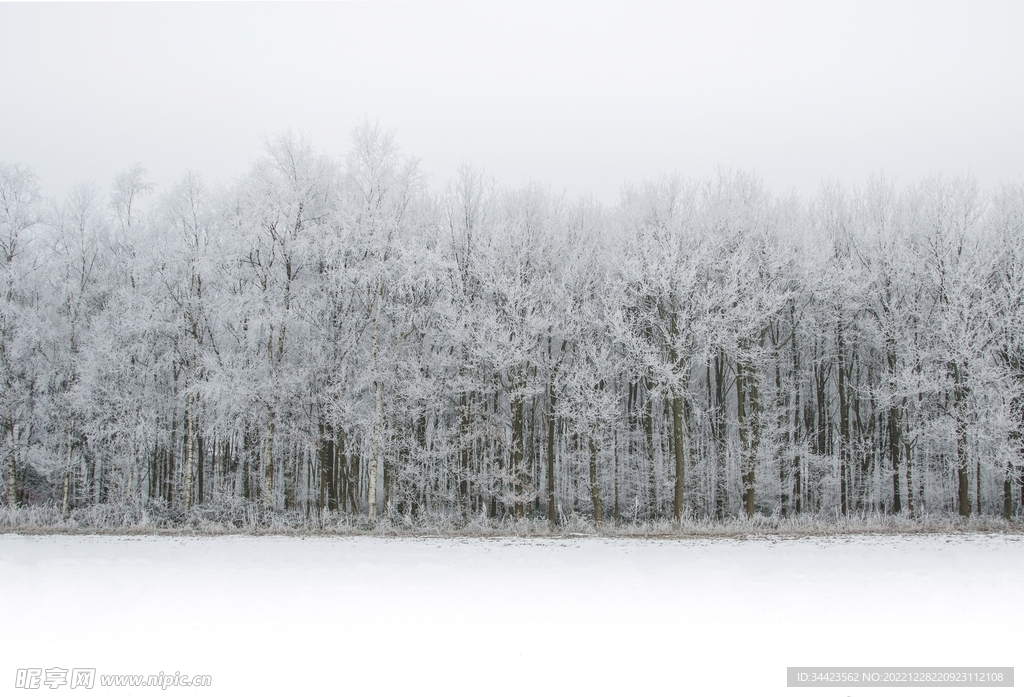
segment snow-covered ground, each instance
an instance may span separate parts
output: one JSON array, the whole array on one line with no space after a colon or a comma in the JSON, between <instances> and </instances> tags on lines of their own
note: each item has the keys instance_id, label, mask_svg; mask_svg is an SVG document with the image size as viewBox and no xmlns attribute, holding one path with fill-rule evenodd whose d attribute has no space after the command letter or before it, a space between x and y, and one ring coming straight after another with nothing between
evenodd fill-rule
<instances>
[{"instance_id":1,"label":"snow-covered ground","mask_svg":"<svg viewBox=\"0 0 1024 697\"><path fill-rule=\"evenodd\" d=\"M0 546L0 684L14 686L16 668L96 667L99 674L177 672L214 676L209 688L101 688L67 694L346 695L436 694L441 695L844 695L1020 694L1023 689L975 688L786 688L786 666L1024 666L1024 538L986 535L817 538L789 540L423 539L254 537L1 536ZM44 688L35 693L59 694L70 688Z\"/></svg>"}]
</instances>

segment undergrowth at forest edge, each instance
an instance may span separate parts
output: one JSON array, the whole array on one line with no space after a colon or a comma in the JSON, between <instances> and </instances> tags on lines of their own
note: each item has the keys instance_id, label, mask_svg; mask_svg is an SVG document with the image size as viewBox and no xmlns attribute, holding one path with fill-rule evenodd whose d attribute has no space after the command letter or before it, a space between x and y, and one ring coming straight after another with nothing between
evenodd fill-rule
<instances>
[{"instance_id":1,"label":"undergrowth at forest edge","mask_svg":"<svg viewBox=\"0 0 1024 697\"><path fill-rule=\"evenodd\" d=\"M751 518L719 520L689 516L677 522L670 519L647 521L605 521L597 525L591 517L570 513L553 526L545 517L534 517L494 519L474 514L466 517L442 513L413 518L390 509L371 524L366 515L330 513L306 515L299 512L272 511L244 502L227 505L196 506L186 515L163 507L148 505L132 508L100 505L76 510L63 517L56 506L38 506L13 510L0 508L0 533L41 534L172 534L205 535L246 534L356 536L522 537L683 538L736 538L769 536L792 537L872 534L952 534L967 533L1024 534L1024 523L995 516L979 516L967 519L951 514L915 516L866 513L842 516L817 513L786 517L758 514Z\"/></svg>"}]
</instances>

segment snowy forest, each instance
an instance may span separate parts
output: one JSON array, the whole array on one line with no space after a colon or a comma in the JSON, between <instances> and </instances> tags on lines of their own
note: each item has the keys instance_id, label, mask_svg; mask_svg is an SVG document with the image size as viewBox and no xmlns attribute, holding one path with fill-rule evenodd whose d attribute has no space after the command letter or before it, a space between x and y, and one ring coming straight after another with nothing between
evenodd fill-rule
<instances>
[{"instance_id":1,"label":"snowy forest","mask_svg":"<svg viewBox=\"0 0 1024 697\"><path fill-rule=\"evenodd\" d=\"M615 207L532 184L509 188L467 165L448 182L432 184L389 131L367 121L353 131L348 155L333 159L291 133L267 140L246 174L219 184L190 173L158 192L140 164L118 175L107 190L85 183L58 202L41 197L39 180L26 164L0 164L0 339L3 500L9 522L35 509L63 519L92 510L114 521L267 518L298 521L537 520L559 525L574 517L601 524L807 516L1016 516L1022 508L1024 470L1024 182L983 190L969 177L939 176L903 185L879 175L853 187L827 181L811 200L770 191L754 174L724 169L698 180L668 175L623 186Z\"/></svg>"}]
</instances>

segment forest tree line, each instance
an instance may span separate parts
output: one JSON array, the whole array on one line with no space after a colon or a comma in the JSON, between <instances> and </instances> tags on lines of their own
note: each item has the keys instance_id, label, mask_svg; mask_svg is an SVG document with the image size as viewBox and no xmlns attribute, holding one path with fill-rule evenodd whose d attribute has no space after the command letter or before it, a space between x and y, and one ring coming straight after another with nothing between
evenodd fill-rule
<instances>
[{"instance_id":1,"label":"forest tree line","mask_svg":"<svg viewBox=\"0 0 1024 697\"><path fill-rule=\"evenodd\" d=\"M291 134L272 139L244 177L214 187L192 172L159 194L138 165L117 176L108 192L82 184L60 201L42 199L37 178L26 165L0 165L0 347L3 495L7 507L51 506L65 515L87 506L187 513L245 505L311 517L336 514L375 522L379 517L546 518L556 524L573 514L604 522L767 516L885 514L1017 515L1024 492L1024 184L983 191L971 178L935 177L901 187L880 176L852 189L826 182L812 201L772 193L755 175L725 170L700 181L668 176L624 186L614 208L532 184L507 189L468 165L434 188L388 132L368 122L355 129L347 158L336 161Z\"/></svg>"}]
</instances>

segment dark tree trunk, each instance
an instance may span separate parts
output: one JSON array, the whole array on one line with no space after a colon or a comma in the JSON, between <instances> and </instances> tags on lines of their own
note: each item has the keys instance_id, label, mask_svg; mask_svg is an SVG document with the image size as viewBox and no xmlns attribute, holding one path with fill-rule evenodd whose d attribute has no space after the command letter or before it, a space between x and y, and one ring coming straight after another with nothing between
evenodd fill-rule
<instances>
[{"instance_id":1,"label":"dark tree trunk","mask_svg":"<svg viewBox=\"0 0 1024 697\"><path fill-rule=\"evenodd\" d=\"M353 513L359 513L361 510L361 457L357 446L349 455L346 447L348 463L347 471L349 504Z\"/></svg>"},{"instance_id":2,"label":"dark tree trunk","mask_svg":"<svg viewBox=\"0 0 1024 697\"><path fill-rule=\"evenodd\" d=\"M848 484L850 451L850 437L849 430L850 412L848 396L846 354L845 338L841 321L837 327L837 374L839 409L840 498L841 514L845 517L848 513L849 491Z\"/></svg>"},{"instance_id":3,"label":"dark tree trunk","mask_svg":"<svg viewBox=\"0 0 1024 697\"><path fill-rule=\"evenodd\" d=\"M18 503L17 480L17 470L16 447L13 421L10 419L6 419L4 424L5 438L7 446L7 490L8 506L13 509L17 507Z\"/></svg>"},{"instance_id":4,"label":"dark tree trunk","mask_svg":"<svg viewBox=\"0 0 1024 697\"><path fill-rule=\"evenodd\" d=\"M795 512L799 515L803 508L803 499L800 449L802 444L801 425L801 388L799 355L796 338L796 327L793 309L791 305L791 321L792 329L791 346L793 362L793 410L792 467L794 475L794 495Z\"/></svg>"},{"instance_id":5,"label":"dark tree trunk","mask_svg":"<svg viewBox=\"0 0 1024 697\"><path fill-rule=\"evenodd\" d=\"M168 450L168 459L167 470L165 474L165 494L168 505L173 505L174 499L174 489L176 473L176 460L175 456L176 452L177 436L177 420L175 415L172 419L170 446ZM91 471L89 478L91 481Z\"/></svg>"},{"instance_id":6,"label":"dark tree trunk","mask_svg":"<svg viewBox=\"0 0 1024 697\"><path fill-rule=\"evenodd\" d=\"M1005 473L1003 492L1003 517L1008 520L1013 518L1013 463L1008 461Z\"/></svg>"},{"instance_id":7,"label":"dark tree trunk","mask_svg":"<svg viewBox=\"0 0 1024 697\"><path fill-rule=\"evenodd\" d=\"M755 479L761 436L761 410L759 390L759 376L751 371L748 365L747 386L750 402L750 408L748 414L750 437L748 470L749 478L745 485L747 493L746 509L748 517L752 517L755 509L756 497L756 483Z\"/></svg>"},{"instance_id":8,"label":"dark tree trunk","mask_svg":"<svg viewBox=\"0 0 1024 697\"><path fill-rule=\"evenodd\" d=\"M976 486L975 490L976 496L976 511L979 516L982 514L982 483L981 462L980 458L976 460L975 475Z\"/></svg>"},{"instance_id":9,"label":"dark tree trunk","mask_svg":"<svg viewBox=\"0 0 1024 697\"><path fill-rule=\"evenodd\" d=\"M321 511L335 509L331 507L332 498L331 491L334 485L334 479L335 445L332 430L330 426L321 421L319 425L319 434L320 438L318 455L319 471L319 497L318 504Z\"/></svg>"},{"instance_id":10,"label":"dark tree trunk","mask_svg":"<svg viewBox=\"0 0 1024 697\"><path fill-rule=\"evenodd\" d=\"M517 394L513 393L511 405L512 417L512 440L510 450L510 460L511 474L513 481L513 510L515 517L519 518L523 517L524 511L523 504L521 500L523 489L522 481L524 456L524 400Z\"/></svg>"},{"instance_id":11,"label":"dark tree trunk","mask_svg":"<svg viewBox=\"0 0 1024 697\"><path fill-rule=\"evenodd\" d=\"M588 438L589 460L589 480L595 524L599 526L602 524L603 514L603 506L601 498L598 477L598 447L592 433Z\"/></svg>"},{"instance_id":12,"label":"dark tree trunk","mask_svg":"<svg viewBox=\"0 0 1024 697\"><path fill-rule=\"evenodd\" d=\"M470 431L471 421L471 407L473 400L472 394L468 392L463 392L460 398L459 429L459 497L461 514L465 519L469 506L470 488L472 443Z\"/></svg>"},{"instance_id":13,"label":"dark tree trunk","mask_svg":"<svg viewBox=\"0 0 1024 697\"><path fill-rule=\"evenodd\" d=\"M714 443L715 457L714 467L715 515L717 519L722 519L725 515L727 499L727 484L726 459L727 451L726 406L728 391L726 380L726 373L728 366L727 359L723 351L719 350L714 359L714 382L713 403L711 413L711 430Z\"/></svg>"},{"instance_id":14,"label":"dark tree trunk","mask_svg":"<svg viewBox=\"0 0 1024 697\"><path fill-rule=\"evenodd\" d=\"M675 482L673 504L673 517L677 522L682 519L684 508L685 456L686 440L684 432L684 418L683 397L676 392L672 398L673 447L675 470Z\"/></svg>"},{"instance_id":15,"label":"dark tree trunk","mask_svg":"<svg viewBox=\"0 0 1024 697\"><path fill-rule=\"evenodd\" d=\"M902 457L902 445L901 441L902 435L900 409L894 405L888 411L888 421L890 460L892 467L892 483L893 489L892 514L899 514L902 509L901 484L900 477L900 465Z\"/></svg>"},{"instance_id":16,"label":"dark tree trunk","mask_svg":"<svg viewBox=\"0 0 1024 697\"><path fill-rule=\"evenodd\" d=\"M196 483L197 489L197 503L202 504L205 499L204 493L205 489L204 464L205 460L204 455L204 440L201 434L197 434L196 440L197 444L197 479Z\"/></svg>"},{"instance_id":17,"label":"dark tree trunk","mask_svg":"<svg viewBox=\"0 0 1024 697\"><path fill-rule=\"evenodd\" d=\"M549 382L547 391L546 428L547 433L546 444L546 476L547 498L547 515L549 522L553 525L557 525L555 466L555 417L556 397L553 383Z\"/></svg>"},{"instance_id":18,"label":"dark tree trunk","mask_svg":"<svg viewBox=\"0 0 1024 697\"><path fill-rule=\"evenodd\" d=\"M788 423L788 416L789 396L784 394L782 387L781 368L781 358L776 340L775 357L776 428L781 435L781 442L776 451L779 469L780 503L780 515L787 518L789 514L789 499L790 499L788 466L791 446L791 434Z\"/></svg>"},{"instance_id":19,"label":"dark tree trunk","mask_svg":"<svg viewBox=\"0 0 1024 697\"><path fill-rule=\"evenodd\" d=\"M956 421L958 496L959 514L964 517L969 517L971 513L971 504L969 494L969 487L968 462L969 458L968 445L967 420L964 412L967 389L963 366L958 365L955 361L951 361L948 366L948 370L953 380L953 394L954 398L953 409Z\"/></svg>"},{"instance_id":20,"label":"dark tree trunk","mask_svg":"<svg viewBox=\"0 0 1024 697\"><path fill-rule=\"evenodd\" d=\"M739 435L742 490L742 497L745 513L748 518L754 517L754 469L750 449L750 434L747 411L746 366L737 359L735 377L737 400L737 423Z\"/></svg>"},{"instance_id":21,"label":"dark tree trunk","mask_svg":"<svg viewBox=\"0 0 1024 697\"><path fill-rule=\"evenodd\" d=\"M658 502L657 479L655 456L654 425L654 407L649 382L645 377L640 381L642 418L645 436L647 476L647 488L648 518L652 519L657 516Z\"/></svg>"}]
</instances>

